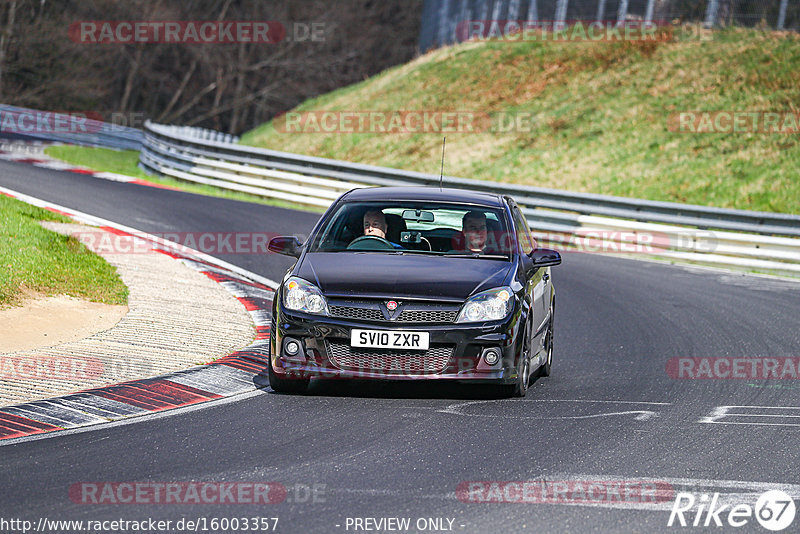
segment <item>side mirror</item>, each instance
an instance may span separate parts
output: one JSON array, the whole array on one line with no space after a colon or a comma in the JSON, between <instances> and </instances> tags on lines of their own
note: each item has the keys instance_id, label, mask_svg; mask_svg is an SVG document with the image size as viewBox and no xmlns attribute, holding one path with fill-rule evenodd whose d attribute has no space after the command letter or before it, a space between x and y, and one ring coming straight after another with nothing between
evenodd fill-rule
<instances>
[{"instance_id":1,"label":"side mirror","mask_svg":"<svg viewBox=\"0 0 800 534\"><path fill-rule=\"evenodd\" d=\"M559 265L562 262L560 253L554 250L541 248L537 248L528 255L532 260L535 267L543 267Z\"/></svg>"},{"instance_id":2,"label":"side mirror","mask_svg":"<svg viewBox=\"0 0 800 534\"><path fill-rule=\"evenodd\" d=\"M268 250L276 253L299 258L302 244L295 236L281 236L271 239L268 245Z\"/></svg>"}]
</instances>

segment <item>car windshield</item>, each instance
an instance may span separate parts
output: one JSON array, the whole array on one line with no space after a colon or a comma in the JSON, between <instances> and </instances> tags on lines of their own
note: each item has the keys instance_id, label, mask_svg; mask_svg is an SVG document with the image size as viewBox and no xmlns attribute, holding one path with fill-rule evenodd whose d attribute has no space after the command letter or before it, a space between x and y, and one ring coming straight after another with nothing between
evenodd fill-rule
<instances>
[{"instance_id":1,"label":"car windshield","mask_svg":"<svg viewBox=\"0 0 800 534\"><path fill-rule=\"evenodd\" d=\"M497 208L452 203L406 202L348 202L339 207L323 224L311 243L310 252L376 252L400 254L418 254L477 257L486 258L509 258L514 246L513 233L507 231L508 225L503 211Z\"/></svg>"}]
</instances>

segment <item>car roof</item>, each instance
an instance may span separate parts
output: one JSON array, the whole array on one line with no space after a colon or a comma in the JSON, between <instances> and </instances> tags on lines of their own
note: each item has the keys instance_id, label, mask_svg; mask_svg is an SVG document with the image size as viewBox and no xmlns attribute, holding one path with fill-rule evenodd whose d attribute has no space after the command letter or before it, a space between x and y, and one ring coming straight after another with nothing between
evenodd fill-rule
<instances>
[{"instance_id":1,"label":"car roof","mask_svg":"<svg viewBox=\"0 0 800 534\"><path fill-rule=\"evenodd\" d=\"M496 194L453 188L442 188L429 186L427 187L373 187L356 189L349 192L345 197L344 201L387 201L391 200L410 201L426 201L459 202L495 207L503 207L502 197Z\"/></svg>"}]
</instances>

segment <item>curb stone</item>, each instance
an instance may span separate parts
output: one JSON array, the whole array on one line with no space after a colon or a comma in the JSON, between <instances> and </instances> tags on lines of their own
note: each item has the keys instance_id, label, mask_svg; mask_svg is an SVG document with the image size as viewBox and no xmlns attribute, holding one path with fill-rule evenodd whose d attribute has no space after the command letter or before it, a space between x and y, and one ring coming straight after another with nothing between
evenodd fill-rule
<instances>
[{"instance_id":1,"label":"curb stone","mask_svg":"<svg viewBox=\"0 0 800 534\"><path fill-rule=\"evenodd\" d=\"M256 338L250 346L207 364L151 378L130 381L49 399L0 408L0 441L16 442L27 437L110 422L146 414L179 408L254 391L265 387L263 377L269 364L269 350L271 307L274 296L273 282L242 270L185 247L175 250L162 240L140 232L130 233L116 225L115 232L148 240L153 249L174 258L218 283L240 301L248 311L256 327ZM77 220L86 219L87 215L35 199L37 205ZM30 198L3 188L0 193L26 201Z\"/></svg>"}]
</instances>

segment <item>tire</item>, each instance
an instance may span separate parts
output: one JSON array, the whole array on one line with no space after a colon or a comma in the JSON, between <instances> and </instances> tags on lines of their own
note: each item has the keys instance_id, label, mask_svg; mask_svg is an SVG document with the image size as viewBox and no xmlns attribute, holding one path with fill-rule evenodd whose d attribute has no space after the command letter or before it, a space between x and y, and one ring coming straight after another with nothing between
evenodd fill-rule
<instances>
[{"instance_id":1,"label":"tire","mask_svg":"<svg viewBox=\"0 0 800 534\"><path fill-rule=\"evenodd\" d=\"M296 394L302 394L306 392L310 381L308 378L302 379L281 378L276 375L270 361L268 372L269 383L271 388L277 393Z\"/></svg>"},{"instance_id":2,"label":"tire","mask_svg":"<svg viewBox=\"0 0 800 534\"><path fill-rule=\"evenodd\" d=\"M527 323L525 329L523 337L523 345L520 354L518 365L518 376L516 382L513 384L502 386L503 390L504 396L509 397L522 398L526 396L530 379L530 361L529 361L531 345L529 337L530 331L530 323Z\"/></svg>"},{"instance_id":3,"label":"tire","mask_svg":"<svg viewBox=\"0 0 800 534\"><path fill-rule=\"evenodd\" d=\"M545 343L547 350L546 362L540 366L538 374L541 377L546 377L550 376L552 367L553 345L553 336L554 314L554 307L553 307L547 335Z\"/></svg>"},{"instance_id":4,"label":"tire","mask_svg":"<svg viewBox=\"0 0 800 534\"><path fill-rule=\"evenodd\" d=\"M310 379L297 379L281 378L276 375L273 369L272 362L272 346L274 342L273 337L277 327L274 315L270 327L270 351L268 367L268 377L270 386L276 393L297 394L301 394L306 392Z\"/></svg>"}]
</instances>

